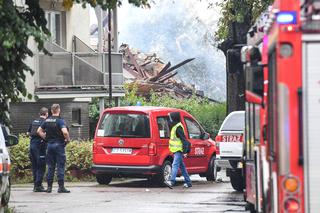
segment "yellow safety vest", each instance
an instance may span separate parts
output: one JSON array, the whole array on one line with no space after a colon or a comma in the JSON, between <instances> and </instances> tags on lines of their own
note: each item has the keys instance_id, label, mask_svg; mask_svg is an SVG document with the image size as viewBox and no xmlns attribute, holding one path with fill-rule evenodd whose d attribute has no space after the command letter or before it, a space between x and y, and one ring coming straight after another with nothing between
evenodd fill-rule
<instances>
[{"instance_id":1,"label":"yellow safety vest","mask_svg":"<svg viewBox=\"0 0 320 213\"><path fill-rule=\"evenodd\" d=\"M180 151L182 152L183 150L183 144L181 140L176 135L176 131L178 127L182 127L182 128L184 132L184 128L181 122L178 123L174 126L173 127L171 130L169 144L169 148L170 152L174 153Z\"/></svg>"}]
</instances>

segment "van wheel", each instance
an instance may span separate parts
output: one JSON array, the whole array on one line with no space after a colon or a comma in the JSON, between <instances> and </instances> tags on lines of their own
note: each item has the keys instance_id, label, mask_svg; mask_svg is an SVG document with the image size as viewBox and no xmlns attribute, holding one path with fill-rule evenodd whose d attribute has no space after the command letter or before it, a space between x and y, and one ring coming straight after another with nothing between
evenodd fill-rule
<instances>
[{"instance_id":1,"label":"van wheel","mask_svg":"<svg viewBox=\"0 0 320 213\"><path fill-rule=\"evenodd\" d=\"M1 206L7 206L9 202L10 196L11 182L9 178L9 182L8 186L5 191L1 198Z\"/></svg>"},{"instance_id":2,"label":"van wheel","mask_svg":"<svg viewBox=\"0 0 320 213\"><path fill-rule=\"evenodd\" d=\"M156 182L157 182L159 186L164 186L164 182L168 180L169 180L172 170L172 162L168 161L170 160L165 160L161 168L159 175L156 176L155 179L156 177Z\"/></svg>"},{"instance_id":3,"label":"van wheel","mask_svg":"<svg viewBox=\"0 0 320 213\"><path fill-rule=\"evenodd\" d=\"M108 175L97 174L96 177L97 182L102 185L108 185L112 180L112 176Z\"/></svg>"},{"instance_id":4,"label":"van wheel","mask_svg":"<svg viewBox=\"0 0 320 213\"><path fill-rule=\"evenodd\" d=\"M215 181L217 177L217 171L218 169L216 165L215 166L215 161L216 157L214 156L212 156L209 163L208 170L206 174L206 177L207 181Z\"/></svg>"},{"instance_id":5,"label":"van wheel","mask_svg":"<svg viewBox=\"0 0 320 213\"><path fill-rule=\"evenodd\" d=\"M230 171L230 178L231 184L233 188L234 189L239 192L242 192L244 188L244 178L243 178L241 170L238 170L234 171Z\"/></svg>"}]
</instances>

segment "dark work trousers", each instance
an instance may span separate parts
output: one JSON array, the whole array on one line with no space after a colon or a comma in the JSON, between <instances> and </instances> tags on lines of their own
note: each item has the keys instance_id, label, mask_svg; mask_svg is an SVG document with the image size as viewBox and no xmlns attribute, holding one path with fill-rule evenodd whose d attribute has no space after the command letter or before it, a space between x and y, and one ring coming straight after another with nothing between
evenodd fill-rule
<instances>
[{"instance_id":1,"label":"dark work trousers","mask_svg":"<svg viewBox=\"0 0 320 213\"><path fill-rule=\"evenodd\" d=\"M35 185L40 186L42 183L46 168L46 158L45 160L46 154L46 145L45 143L40 141L41 140L31 140L30 147L30 158L32 165L33 180Z\"/></svg>"},{"instance_id":2,"label":"dark work trousers","mask_svg":"<svg viewBox=\"0 0 320 213\"><path fill-rule=\"evenodd\" d=\"M65 165L66 160L65 151L65 144L63 143L56 142L54 143L48 143L47 152L47 164L48 168L47 179L48 184L52 184L54 177L55 169L57 166L57 179L59 183L63 183L64 179Z\"/></svg>"}]
</instances>

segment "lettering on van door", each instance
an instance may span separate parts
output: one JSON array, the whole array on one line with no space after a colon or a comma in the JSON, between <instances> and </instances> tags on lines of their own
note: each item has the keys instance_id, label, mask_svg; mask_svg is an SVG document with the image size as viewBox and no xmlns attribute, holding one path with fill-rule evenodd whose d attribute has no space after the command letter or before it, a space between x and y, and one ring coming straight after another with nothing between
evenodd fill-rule
<instances>
[{"instance_id":1,"label":"lettering on van door","mask_svg":"<svg viewBox=\"0 0 320 213\"><path fill-rule=\"evenodd\" d=\"M204 147L198 147L196 148L195 149L195 155L204 155Z\"/></svg>"}]
</instances>

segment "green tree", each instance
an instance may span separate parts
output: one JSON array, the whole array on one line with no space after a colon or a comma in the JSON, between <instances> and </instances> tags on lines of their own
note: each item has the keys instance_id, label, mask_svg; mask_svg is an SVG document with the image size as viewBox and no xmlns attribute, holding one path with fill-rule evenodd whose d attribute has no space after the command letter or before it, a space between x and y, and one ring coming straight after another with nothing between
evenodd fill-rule
<instances>
[{"instance_id":1,"label":"green tree","mask_svg":"<svg viewBox=\"0 0 320 213\"><path fill-rule=\"evenodd\" d=\"M232 45L237 44L246 44L246 35L249 29L254 23L261 13L266 10L268 6L272 4L274 0L222 0L216 4L221 10L221 17L218 22L218 27L215 33L215 37L218 44L218 48L222 50L225 53ZM213 4L208 4L212 7L213 7Z\"/></svg>"},{"instance_id":2,"label":"green tree","mask_svg":"<svg viewBox=\"0 0 320 213\"><path fill-rule=\"evenodd\" d=\"M39 0L25 0L26 7L23 9L18 9L14 4L14 0L0 0L0 18L1 22L0 27L0 120L9 126L9 118L8 113L9 105L9 101L14 102L20 101L20 96L31 98L32 94L28 93L24 84L27 72L33 75L34 71L25 63L25 59L29 56L32 57L33 53L28 46L28 39L33 38L37 44L39 50L48 53L44 48L44 41L50 36L50 32L46 27L47 21L46 21L44 12L39 4ZM105 10L109 8L114 8L121 5L121 0L111 0L107 1L103 0L63 0L63 6L68 9L72 7L74 3L81 3L85 7L87 3L94 7L100 5ZM132 4L136 6L149 6L148 0L127 0Z\"/></svg>"},{"instance_id":3,"label":"green tree","mask_svg":"<svg viewBox=\"0 0 320 213\"><path fill-rule=\"evenodd\" d=\"M218 48L226 55L228 50L234 47L235 44L246 44L246 36L248 31L262 12L266 10L267 8L274 0L220 0L220 2L216 4L221 10L221 17L218 22L218 27L215 33L215 38L217 43ZM242 72L240 66L238 70L230 70L227 64L227 70L226 74L227 78L227 98L226 96L227 104L227 112L229 113L236 110L244 110L245 103L244 94L245 86L244 77L244 73ZM238 63L235 61L229 61L229 63ZM211 3L208 5L212 7L215 5Z\"/></svg>"}]
</instances>

